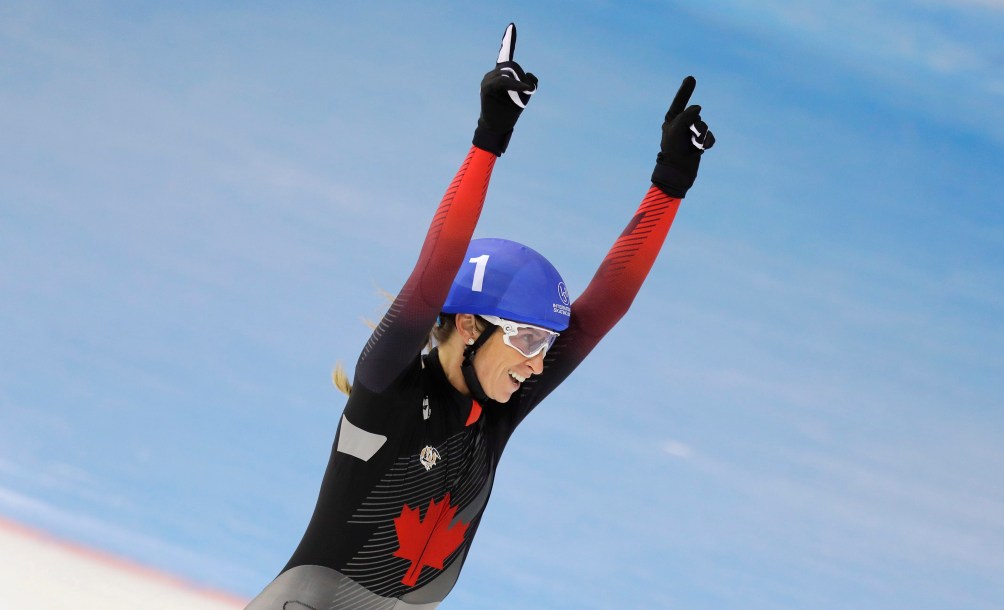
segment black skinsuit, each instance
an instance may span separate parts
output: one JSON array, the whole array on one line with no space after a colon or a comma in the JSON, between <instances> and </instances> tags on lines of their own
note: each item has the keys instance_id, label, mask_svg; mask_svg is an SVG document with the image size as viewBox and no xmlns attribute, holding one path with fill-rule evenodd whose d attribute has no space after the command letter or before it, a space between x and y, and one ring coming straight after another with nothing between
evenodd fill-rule
<instances>
[{"instance_id":1,"label":"black skinsuit","mask_svg":"<svg viewBox=\"0 0 1004 610\"><path fill-rule=\"evenodd\" d=\"M419 355L463 260L482 207L496 156L473 146L436 212L414 271L365 347L357 364L353 389L343 415L315 511L301 543L279 576L247 608L253 610L431 609L444 599L456 582L489 498L496 468L509 437L525 416L572 372L629 307L655 259L681 202L653 186L580 298L573 303L569 326L545 355L543 373L526 380L507 403L480 404L457 391L446 378L435 350L423 357Z\"/></svg>"}]
</instances>

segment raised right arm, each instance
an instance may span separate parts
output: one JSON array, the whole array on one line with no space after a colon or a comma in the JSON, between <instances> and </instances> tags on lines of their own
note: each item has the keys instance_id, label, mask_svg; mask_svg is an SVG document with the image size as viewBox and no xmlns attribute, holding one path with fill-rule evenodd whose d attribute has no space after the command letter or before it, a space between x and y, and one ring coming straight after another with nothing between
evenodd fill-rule
<instances>
[{"instance_id":1,"label":"raised right arm","mask_svg":"<svg viewBox=\"0 0 1004 610\"><path fill-rule=\"evenodd\" d=\"M536 88L537 78L526 72L513 60L516 38L515 25L509 24L504 35L495 68L486 74L481 84L481 113L471 149L439 205L428 231L417 262L409 278L363 349L356 366L356 383L361 383L371 391L380 392L397 377L421 350L449 292L453 280L461 265L481 212L495 161L506 149L516 121Z\"/></svg>"},{"instance_id":2,"label":"raised right arm","mask_svg":"<svg viewBox=\"0 0 1004 610\"><path fill-rule=\"evenodd\" d=\"M481 212L496 157L493 153L472 146L436 211L428 231L417 262L410 276L368 341L359 358L356 369L356 383L362 382L369 390L379 392L394 379L421 350L449 291L453 279L461 264Z\"/></svg>"}]
</instances>

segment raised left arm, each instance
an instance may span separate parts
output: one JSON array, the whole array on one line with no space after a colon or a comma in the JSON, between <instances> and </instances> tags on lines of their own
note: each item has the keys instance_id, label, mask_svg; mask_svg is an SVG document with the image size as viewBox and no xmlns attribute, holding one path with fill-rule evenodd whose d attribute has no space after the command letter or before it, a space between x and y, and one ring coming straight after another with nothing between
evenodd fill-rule
<instances>
[{"instance_id":1,"label":"raised left arm","mask_svg":"<svg viewBox=\"0 0 1004 610\"><path fill-rule=\"evenodd\" d=\"M714 145L714 136L700 117L701 106L686 106L697 82L689 75L683 82L666 115L662 128L661 148L652 177L653 182L631 220L610 249L587 288L572 304L569 328L562 333L545 357L543 374L527 382L527 412L567 377L627 312L654 263L676 216L682 199L695 181L702 153Z\"/></svg>"}]
</instances>

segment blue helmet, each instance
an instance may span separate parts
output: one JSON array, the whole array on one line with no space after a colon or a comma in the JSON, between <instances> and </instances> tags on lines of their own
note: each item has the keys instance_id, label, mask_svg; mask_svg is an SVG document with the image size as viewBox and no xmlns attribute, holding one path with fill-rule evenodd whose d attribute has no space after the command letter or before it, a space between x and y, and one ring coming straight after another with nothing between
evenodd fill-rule
<instances>
[{"instance_id":1,"label":"blue helmet","mask_svg":"<svg viewBox=\"0 0 1004 610\"><path fill-rule=\"evenodd\" d=\"M534 325L556 331L563 331L568 327L570 314L570 301L567 289L560 275L547 259L529 247L509 240L493 238L471 240L463 263L453 282L442 311L453 314L462 313L497 316L502 318Z\"/></svg>"}]
</instances>

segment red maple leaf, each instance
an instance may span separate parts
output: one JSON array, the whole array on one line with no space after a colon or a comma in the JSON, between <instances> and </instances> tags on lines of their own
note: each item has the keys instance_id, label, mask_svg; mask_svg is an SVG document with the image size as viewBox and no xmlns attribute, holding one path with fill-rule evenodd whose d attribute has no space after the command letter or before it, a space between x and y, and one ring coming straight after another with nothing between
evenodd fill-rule
<instances>
[{"instance_id":1,"label":"red maple leaf","mask_svg":"<svg viewBox=\"0 0 1004 610\"><path fill-rule=\"evenodd\" d=\"M431 499L423 522L418 508L414 509L405 504L399 517L394 519L399 545L393 556L412 561L401 582L407 586L415 586L425 565L442 571L445 559L458 548L463 541L468 524L460 522L450 526L456 512L456 507L450 505L450 496L448 492L440 503Z\"/></svg>"}]
</instances>

